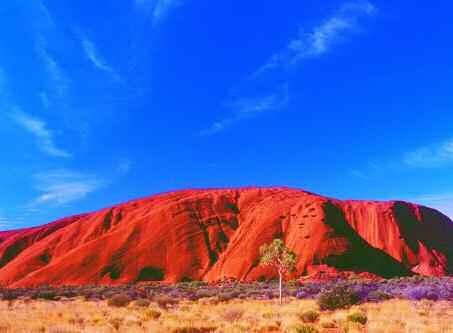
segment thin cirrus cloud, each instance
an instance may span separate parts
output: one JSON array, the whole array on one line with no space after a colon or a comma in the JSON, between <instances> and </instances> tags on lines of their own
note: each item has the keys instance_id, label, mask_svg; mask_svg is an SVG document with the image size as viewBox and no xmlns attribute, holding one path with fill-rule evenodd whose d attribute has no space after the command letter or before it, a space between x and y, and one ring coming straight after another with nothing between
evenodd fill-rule
<instances>
[{"instance_id":1,"label":"thin cirrus cloud","mask_svg":"<svg viewBox=\"0 0 453 333\"><path fill-rule=\"evenodd\" d=\"M72 157L70 153L58 147L57 146L54 140L54 132L49 129L45 121L32 116L17 108L11 113L10 117L13 121L35 137L38 146L40 150L48 155L55 157L63 158L67 158Z\"/></svg>"},{"instance_id":2,"label":"thin cirrus cloud","mask_svg":"<svg viewBox=\"0 0 453 333\"><path fill-rule=\"evenodd\" d=\"M25 218L24 216L16 216L13 218L6 217L4 216L0 216L0 230L3 229L10 229L18 225L23 223Z\"/></svg>"},{"instance_id":3,"label":"thin cirrus cloud","mask_svg":"<svg viewBox=\"0 0 453 333\"><path fill-rule=\"evenodd\" d=\"M107 63L99 53L95 44L90 40L86 37L84 35L81 39L81 44L85 54L87 58L95 68L106 73L110 74L114 79L119 80L119 76L113 68L109 65Z\"/></svg>"},{"instance_id":4,"label":"thin cirrus cloud","mask_svg":"<svg viewBox=\"0 0 453 333\"><path fill-rule=\"evenodd\" d=\"M184 4L182 0L135 0L136 6L143 9L151 14L154 24L156 24L166 17L171 10Z\"/></svg>"},{"instance_id":5,"label":"thin cirrus cloud","mask_svg":"<svg viewBox=\"0 0 453 333\"><path fill-rule=\"evenodd\" d=\"M231 100L228 105L231 110L230 115L221 120L216 121L208 128L200 132L203 135L211 135L219 133L233 124L245 119L253 118L265 112L279 110L287 106L290 98L286 71L287 67L293 67L308 59L319 57L326 53L336 44L343 40L348 33L356 31L360 28L360 19L365 16L370 16L376 12L375 6L367 1L355 1L345 3L331 16L326 19L319 25L313 28L310 33L300 33L299 37L290 41L284 49L276 53L266 62L250 75L240 84L242 95ZM278 84L273 83L276 77L282 78L285 82L283 91ZM272 93L263 93L263 87Z\"/></svg>"},{"instance_id":6,"label":"thin cirrus cloud","mask_svg":"<svg viewBox=\"0 0 453 333\"><path fill-rule=\"evenodd\" d=\"M0 216L0 228L4 228L8 227L12 225L11 221L7 218Z\"/></svg>"},{"instance_id":7,"label":"thin cirrus cloud","mask_svg":"<svg viewBox=\"0 0 453 333\"><path fill-rule=\"evenodd\" d=\"M352 169L351 171L350 169L350 174L353 176L362 180L369 180L369 176L364 172L360 170L356 169Z\"/></svg>"},{"instance_id":8,"label":"thin cirrus cloud","mask_svg":"<svg viewBox=\"0 0 453 333\"><path fill-rule=\"evenodd\" d=\"M124 175L128 174L131 170L133 166L133 161L127 158L123 158L118 161L118 162L116 170L120 175Z\"/></svg>"},{"instance_id":9,"label":"thin cirrus cloud","mask_svg":"<svg viewBox=\"0 0 453 333\"><path fill-rule=\"evenodd\" d=\"M360 19L364 17L373 15L376 11L376 7L371 3L367 1L356 1L345 3L331 16L326 19L319 25L315 27L309 32L301 30L298 37L290 41L284 49L271 56L269 60L254 73L254 76L264 73L270 70L278 68L295 66L307 59L319 57L329 52L333 46L345 40L347 35L360 29Z\"/></svg>"},{"instance_id":10,"label":"thin cirrus cloud","mask_svg":"<svg viewBox=\"0 0 453 333\"><path fill-rule=\"evenodd\" d=\"M62 206L81 199L101 188L106 185L106 182L94 175L89 175L70 170L62 169L60 170L53 170L33 175L36 182L35 189L41 193L31 202L30 207L34 207L42 205L47 205Z\"/></svg>"},{"instance_id":11,"label":"thin cirrus cloud","mask_svg":"<svg viewBox=\"0 0 453 333\"><path fill-rule=\"evenodd\" d=\"M38 34L36 40L36 44L35 48L36 52L40 58L44 65L44 67L48 74L49 78L52 83L53 90L58 98L62 99L66 98L67 92L69 85L69 80L64 71L56 59L52 55L48 50L47 40L42 34Z\"/></svg>"},{"instance_id":12,"label":"thin cirrus cloud","mask_svg":"<svg viewBox=\"0 0 453 333\"><path fill-rule=\"evenodd\" d=\"M230 111L230 115L220 120L215 122L208 128L200 132L200 135L212 135L222 131L233 124L242 120L254 118L266 112L280 110L287 106L289 102L289 98L288 85L278 88L274 93L256 97L237 97L231 99L225 103L225 107Z\"/></svg>"},{"instance_id":13,"label":"thin cirrus cloud","mask_svg":"<svg viewBox=\"0 0 453 333\"><path fill-rule=\"evenodd\" d=\"M405 154L404 159L405 164L413 167L428 168L433 168L442 167L453 164L453 139L449 139L436 145L421 147L413 151L409 152Z\"/></svg>"}]
</instances>

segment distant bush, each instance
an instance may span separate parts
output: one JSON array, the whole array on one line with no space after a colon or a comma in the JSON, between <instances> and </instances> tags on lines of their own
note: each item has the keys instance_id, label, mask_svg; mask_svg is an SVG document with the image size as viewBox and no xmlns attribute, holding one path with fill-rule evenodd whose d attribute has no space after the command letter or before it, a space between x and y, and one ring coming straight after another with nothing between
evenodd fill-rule
<instances>
[{"instance_id":1,"label":"distant bush","mask_svg":"<svg viewBox=\"0 0 453 333\"><path fill-rule=\"evenodd\" d=\"M199 289L201 290L197 290L195 295L197 299L204 298L206 298L216 296L217 292L215 290Z\"/></svg>"},{"instance_id":2,"label":"distant bush","mask_svg":"<svg viewBox=\"0 0 453 333\"><path fill-rule=\"evenodd\" d=\"M362 325L364 325L366 324L368 319L366 314L362 312L356 312L347 316L347 320L351 322L358 323Z\"/></svg>"},{"instance_id":3,"label":"distant bush","mask_svg":"<svg viewBox=\"0 0 453 333\"><path fill-rule=\"evenodd\" d=\"M167 309L176 305L179 303L178 299L172 298L168 296L164 295L157 297L153 300L158 304L158 306L162 308Z\"/></svg>"},{"instance_id":4,"label":"distant bush","mask_svg":"<svg viewBox=\"0 0 453 333\"><path fill-rule=\"evenodd\" d=\"M347 308L355 304L359 303L360 299L358 293L344 286L338 286L331 290L321 293L318 299L318 304L321 310L333 310Z\"/></svg>"},{"instance_id":5,"label":"distant bush","mask_svg":"<svg viewBox=\"0 0 453 333\"><path fill-rule=\"evenodd\" d=\"M38 291L31 296L32 299L38 299L51 300L55 300L57 296L55 291L49 290L41 290L43 291Z\"/></svg>"},{"instance_id":6,"label":"distant bush","mask_svg":"<svg viewBox=\"0 0 453 333\"><path fill-rule=\"evenodd\" d=\"M109 306L118 307L124 307L128 305L132 300L129 295L123 294L117 294L119 295L115 295L108 300L108 304Z\"/></svg>"},{"instance_id":7,"label":"distant bush","mask_svg":"<svg viewBox=\"0 0 453 333\"><path fill-rule=\"evenodd\" d=\"M367 293L369 294L364 298L365 301L372 302L379 302L387 300L392 299L394 296L386 292L385 292L377 290Z\"/></svg>"},{"instance_id":8,"label":"distant bush","mask_svg":"<svg viewBox=\"0 0 453 333\"><path fill-rule=\"evenodd\" d=\"M139 299L133 302L134 307L135 306L140 307L148 307L150 305L150 301L146 299Z\"/></svg>"},{"instance_id":9,"label":"distant bush","mask_svg":"<svg viewBox=\"0 0 453 333\"><path fill-rule=\"evenodd\" d=\"M206 282L197 280L192 280L194 281L191 281L187 284L191 287L197 288L199 287L206 286L207 284Z\"/></svg>"},{"instance_id":10,"label":"distant bush","mask_svg":"<svg viewBox=\"0 0 453 333\"><path fill-rule=\"evenodd\" d=\"M305 323L314 323L318 320L320 316L318 312L311 310L303 312L300 314L299 315L300 319Z\"/></svg>"},{"instance_id":11,"label":"distant bush","mask_svg":"<svg viewBox=\"0 0 453 333\"><path fill-rule=\"evenodd\" d=\"M217 298L218 296L219 301L229 301L237 297L238 295L238 293L234 291L230 291L232 292L223 292L219 294L218 294Z\"/></svg>"},{"instance_id":12,"label":"distant bush","mask_svg":"<svg viewBox=\"0 0 453 333\"><path fill-rule=\"evenodd\" d=\"M1 296L1 300L2 299L6 301L10 301L15 300L21 295L19 293L11 290L7 290L3 291L3 292Z\"/></svg>"},{"instance_id":13,"label":"distant bush","mask_svg":"<svg viewBox=\"0 0 453 333\"><path fill-rule=\"evenodd\" d=\"M439 295L436 289L426 286L420 286L418 287L408 288L408 290L406 294L409 299L413 300L417 300L426 299L436 301L439 299Z\"/></svg>"}]
</instances>

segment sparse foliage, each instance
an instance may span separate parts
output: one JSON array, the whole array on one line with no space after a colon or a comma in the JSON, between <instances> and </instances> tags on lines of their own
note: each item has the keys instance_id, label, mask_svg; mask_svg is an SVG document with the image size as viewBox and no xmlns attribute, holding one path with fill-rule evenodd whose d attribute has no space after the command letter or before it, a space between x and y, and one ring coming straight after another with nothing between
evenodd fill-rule
<instances>
[{"instance_id":1,"label":"sparse foliage","mask_svg":"<svg viewBox=\"0 0 453 333\"><path fill-rule=\"evenodd\" d=\"M356 312L349 315L348 314L347 320L351 322L360 323L358 324L364 325L366 324L368 319L366 314L362 312Z\"/></svg>"},{"instance_id":2,"label":"sparse foliage","mask_svg":"<svg viewBox=\"0 0 453 333\"><path fill-rule=\"evenodd\" d=\"M322 293L318 299L318 304L321 310L335 310L339 309L348 308L355 304L360 303L360 295L355 291L350 289L345 286L336 286L333 290L327 291Z\"/></svg>"},{"instance_id":3,"label":"sparse foliage","mask_svg":"<svg viewBox=\"0 0 453 333\"><path fill-rule=\"evenodd\" d=\"M282 304L282 282L283 278L286 274L295 270L297 260L295 253L289 250L281 239L274 239L272 243L264 245L260 247L260 260L259 264L263 266L271 266L275 268L278 272L279 276L279 296L280 304Z\"/></svg>"},{"instance_id":4,"label":"sparse foliage","mask_svg":"<svg viewBox=\"0 0 453 333\"><path fill-rule=\"evenodd\" d=\"M313 310L309 310L309 311L302 312L299 316L301 320L305 323L314 323L318 320L320 316L319 313Z\"/></svg>"}]
</instances>

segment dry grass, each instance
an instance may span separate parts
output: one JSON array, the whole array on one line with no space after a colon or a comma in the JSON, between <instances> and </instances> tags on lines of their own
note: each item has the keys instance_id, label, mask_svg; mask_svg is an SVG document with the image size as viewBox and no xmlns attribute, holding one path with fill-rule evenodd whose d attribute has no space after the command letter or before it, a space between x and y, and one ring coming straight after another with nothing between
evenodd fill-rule
<instances>
[{"instance_id":1,"label":"dry grass","mask_svg":"<svg viewBox=\"0 0 453 333\"><path fill-rule=\"evenodd\" d=\"M233 300L229 302L182 302L178 305L167 309L159 306L153 302L147 307L130 304L126 307L111 307L104 301L87 301L80 299L53 301L31 301L17 300L12 302L0 301L0 333L13 332L46 332L59 333L94 332L98 333L109 332L158 332L188 333L211 332L300 332L303 324L300 315L308 310L319 311L315 301L290 299L281 307L274 301L246 300ZM380 303L371 303L355 306L347 310L340 310L333 312L319 312L321 318L312 324L320 332L328 332L407 333L453 333L453 302L447 302L390 300ZM364 312L368 319L366 325L348 322L348 314ZM322 327L337 327L328 329Z\"/></svg>"}]
</instances>

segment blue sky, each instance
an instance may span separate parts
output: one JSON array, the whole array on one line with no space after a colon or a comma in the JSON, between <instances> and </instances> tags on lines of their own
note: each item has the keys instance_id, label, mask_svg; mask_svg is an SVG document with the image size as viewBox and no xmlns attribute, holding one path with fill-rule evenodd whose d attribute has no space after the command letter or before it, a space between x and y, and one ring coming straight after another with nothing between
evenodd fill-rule
<instances>
[{"instance_id":1,"label":"blue sky","mask_svg":"<svg viewBox=\"0 0 453 333\"><path fill-rule=\"evenodd\" d=\"M285 185L343 199L402 199L432 206L453 217L453 49L450 41L453 34L452 3L442 0L435 6L407 1L279 1L142 0L89 1L36 0L32 1L6 0L0 6L0 149L2 153L0 168L0 230L45 223L60 217L97 209L131 199L176 189L254 185Z\"/></svg>"}]
</instances>

